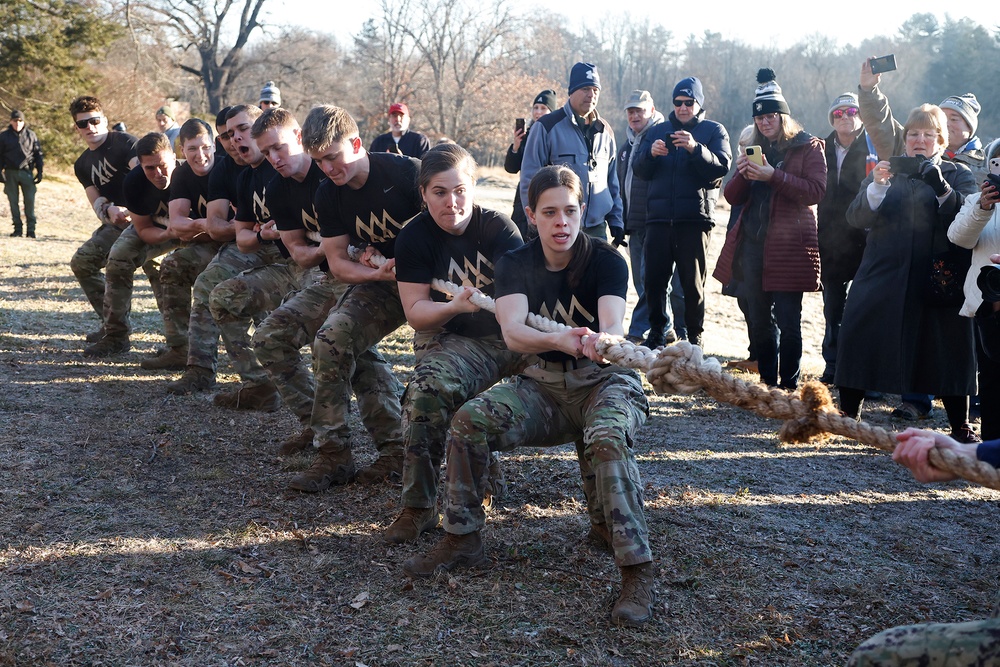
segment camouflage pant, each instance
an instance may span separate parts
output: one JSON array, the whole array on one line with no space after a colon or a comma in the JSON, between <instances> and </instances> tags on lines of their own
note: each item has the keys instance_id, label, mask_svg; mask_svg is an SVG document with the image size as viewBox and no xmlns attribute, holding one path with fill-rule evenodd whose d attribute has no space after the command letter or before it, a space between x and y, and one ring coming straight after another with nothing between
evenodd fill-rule
<instances>
[{"instance_id":1,"label":"camouflage pant","mask_svg":"<svg viewBox=\"0 0 1000 667\"><path fill-rule=\"evenodd\" d=\"M643 424L648 414L648 404L637 374L617 366L591 365L565 372L532 367L510 382L497 385L464 405L453 418L448 443L444 528L448 533L465 534L481 529L486 518L481 503L488 476L489 451L506 451L518 446L554 446L583 437L580 454L585 475L594 471L588 496L592 521L610 526L616 563L625 566L652 561L643 509L641 480L631 447L631 433Z\"/></svg>"},{"instance_id":2,"label":"camouflage pant","mask_svg":"<svg viewBox=\"0 0 1000 667\"><path fill-rule=\"evenodd\" d=\"M160 304L164 325L164 335L168 346L174 348L186 347L188 343L188 324L191 314L192 288L198 276L204 271L215 256L221 246L219 242L195 243L179 248L162 259L160 269Z\"/></svg>"},{"instance_id":3,"label":"camouflage pant","mask_svg":"<svg viewBox=\"0 0 1000 667\"><path fill-rule=\"evenodd\" d=\"M329 442L350 448L350 433L348 422L352 379L357 388L359 380L356 375L360 356L406 322L395 283L366 283L350 287L337 307L331 311L315 337L313 344L316 389L310 424L315 434L314 445L318 447ZM403 452L400 399L403 387L391 372L378 377L362 377L362 385L371 388L379 407L371 410L372 420L366 423L379 454L386 456L401 456Z\"/></svg>"},{"instance_id":4,"label":"camouflage pant","mask_svg":"<svg viewBox=\"0 0 1000 667\"><path fill-rule=\"evenodd\" d=\"M977 667L997 664L1000 659L1000 618L991 618L985 620L946 624L935 623L896 627L882 632L861 644L852 655L848 667Z\"/></svg>"},{"instance_id":5,"label":"camouflage pant","mask_svg":"<svg viewBox=\"0 0 1000 667\"><path fill-rule=\"evenodd\" d=\"M231 362L245 384L255 386L266 384L269 380L266 373L254 354L250 334L250 325L262 322L270 312L279 306L284 296L300 288L308 270L293 263L276 263L246 270L235 277L218 284L212 291L210 298L210 310L218 326Z\"/></svg>"},{"instance_id":6,"label":"camouflage pant","mask_svg":"<svg viewBox=\"0 0 1000 667\"><path fill-rule=\"evenodd\" d=\"M305 345L312 343L320 327L349 287L325 274L319 274L318 279L292 294L257 327L252 339L255 355L281 394L285 403L299 418L305 426L310 423L315 394L315 385L310 368L305 364L299 351ZM382 387L395 387L395 377L391 367L374 347L358 355L351 383L363 422L375 438L385 420L381 410L385 399L379 393Z\"/></svg>"},{"instance_id":7,"label":"camouflage pant","mask_svg":"<svg viewBox=\"0 0 1000 667\"><path fill-rule=\"evenodd\" d=\"M413 376L404 393L406 451L404 460L402 502L405 507L429 508L436 507L440 465L445 453L445 442L450 422L456 410L467 401L504 378L520 372L525 366L525 356L508 350L500 339L476 339L445 332L415 334L414 341L416 364Z\"/></svg>"},{"instance_id":8,"label":"camouflage pant","mask_svg":"<svg viewBox=\"0 0 1000 667\"><path fill-rule=\"evenodd\" d=\"M215 371L217 367L218 345L220 330L213 317L210 308L210 295L214 288L222 282L236 276L244 270L273 263L280 259L280 255L275 246L266 246L254 253L242 253L233 241L223 245L208 266L196 279L193 290L191 312L188 328L188 366L195 366Z\"/></svg>"},{"instance_id":9,"label":"camouflage pant","mask_svg":"<svg viewBox=\"0 0 1000 667\"><path fill-rule=\"evenodd\" d=\"M135 271L141 266L148 278L159 309L161 306L159 264L153 260L179 246L179 241L173 240L155 245L146 244L139 236L137 231L130 225L119 236L109 251L106 268L106 283L103 310L105 333L110 336L127 336L130 332L130 315Z\"/></svg>"},{"instance_id":10,"label":"camouflage pant","mask_svg":"<svg viewBox=\"0 0 1000 667\"><path fill-rule=\"evenodd\" d=\"M114 243L123 231L112 225L104 224L95 230L91 237L80 246L71 259L71 268L92 307L103 323L103 307L105 291L105 282L102 270L107 264L108 255Z\"/></svg>"}]
</instances>

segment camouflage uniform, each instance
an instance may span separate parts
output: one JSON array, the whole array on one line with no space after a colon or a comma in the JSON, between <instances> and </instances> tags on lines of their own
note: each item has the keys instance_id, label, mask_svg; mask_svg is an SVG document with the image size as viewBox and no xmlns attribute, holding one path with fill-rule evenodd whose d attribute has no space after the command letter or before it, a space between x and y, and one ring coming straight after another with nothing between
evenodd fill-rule
<instances>
[{"instance_id":1,"label":"camouflage uniform","mask_svg":"<svg viewBox=\"0 0 1000 667\"><path fill-rule=\"evenodd\" d=\"M210 296L214 288L224 281L234 277L244 270L273 263L280 260L280 254L275 246L266 246L253 253L242 253L234 242L226 242L208 266L197 278L194 284L188 339L188 358L187 365L207 369L213 373L217 370L218 344L220 329L210 311Z\"/></svg>"},{"instance_id":2,"label":"camouflage uniform","mask_svg":"<svg viewBox=\"0 0 1000 667\"><path fill-rule=\"evenodd\" d=\"M561 362L540 362L509 383L500 384L465 404L452 419L446 476L447 501L443 523L446 532L461 535L481 530L486 517L481 504L487 479L490 451L506 451L518 446L554 446L582 437L582 458L594 475L588 494L592 521L610 526L615 559L619 568L652 561L648 533L643 511L641 482L631 446L631 435L648 417L648 405L639 377L632 371L616 366L603 366L580 360L578 369L563 371Z\"/></svg>"},{"instance_id":3,"label":"camouflage uniform","mask_svg":"<svg viewBox=\"0 0 1000 667\"><path fill-rule=\"evenodd\" d=\"M71 268L92 307L103 322L103 309L105 290L105 279L102 271L107 264L109 252L123 230L113 225L104 224L95 230L91 237L80 246L71 259Z\"/></svg>"},{"instance_id":4,"label":"camouflage uniform","mask_svg":"<svg viewBox=\"0 0 1000 667\"><path fill-rule=\"evenodd\" d=\"M186 348L188 344L188 324L191 316L192 288L197 278L207 267L219 250L222 244L218 242L197 243L179 248L162 259L160 267L160 307L164 325L164 335L168 346L172 348Z\"/></svg>"},{"instance_id":5,"label":"camouflage uniform","mask_svg":"<svg viewBox=\"0 0 1000 667\"><path fill-rule=\"evenodd\" d=\"M249 331L251 322L255 324L262 322L269 313L280 305L285 295L300 289L308 271L293 263L276 263L245 270L236 276L220 283L212 290L209 301L211 313L219 329L231 362L245 384L252 387L264 385L269 382L267 374L254 355Z\"/></svg>"},{"instance_id":6,"label":"camouflage uniform","mask_svg":"<svg viewBox=\"0 0 1000 667\"><path fill-rule=\"evenodd\" d=\"M252 338L253 350L258 360L280 392L285 403L296 415L302 424L308 425L311 418L315 394L315 385L312 372L303 362L299 350L313 341L321 325L349 287L325 273L317 272L311 284L292 294L258 326ZM394 387L395 377L391 367L374 347L359 355L351 381L363 423L375 434L384 416L381 411L382 400L379 396L380 387Z\"/></svg>"},{"instance_id":7,"label":"camouflage uniform","mask_svg":"<svg viewBox=\"0 0 1000 667\"><path fill-rule=\"evenodd\" d=\"M378 409L373 406L368 414L381 416L368 422L379 456L403 456L400 398L404 389L391 372L380 377L356 377L359 357L406 322L396 283L378 282L350 286L337 308L332 310L315 337L313 348L316 389L310 424L314 432L314 445L318 448L330 442L350 451L350 432L348 421L352 377L355 384L371 387Z\"/></svg>"},{"instance_id":8,"label":"camouflage uniform","mask_svg":"<svg viewBox=\"0 0 1000 667\"><path fill-rule=\"evenodd\" d=\"M462 404L506 377L514 375L524 369L526 363L523 355L509 351L500 338L473 338L443 331L439 332L418 332L414 338L416 364L413 376L405 391L404 406L407 427L402 498L403 507L430 508L436 507L440 464L445 454L445 443L451 418Z\"/></svg>"},{"instance_id":9,"label":"camouflage uniform","mask_svg":"<svg viewBox=\"0 0 1000 667\"><path fill-rule=\"evenodd\" d=\"M1000 659L1000 618L992 618L984 620L948 624L934 623L896 627L882 632L861 644L850 658L849 667L975 667L997 664Z\"/></svg>"},{"instance_id":10,"label":"camouflage uniform","mask_svg":"<svg viewBox=\"0 0 1000 667\"><path fill-rule=\"evenodd\" d=\"M103 316L106 335L110 337L121 336L128 336L130 329L129 317L131 309L135 270L141 266L149 280L159 309L161 305L160 273L158 264L154 259L169 252L180 244L175 239L156 245L146 244L139 236L137 231L130 225L119 236L112 246L108 254L106 268L106 283L103 308Z\"/></svg>"}]
</instances>

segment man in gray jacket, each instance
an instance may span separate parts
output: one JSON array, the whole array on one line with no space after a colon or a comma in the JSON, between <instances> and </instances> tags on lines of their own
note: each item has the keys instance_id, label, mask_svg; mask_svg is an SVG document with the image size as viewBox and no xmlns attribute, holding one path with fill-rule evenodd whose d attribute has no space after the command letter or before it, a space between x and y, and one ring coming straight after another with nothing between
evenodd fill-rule
<instances>
[{"instance_id":1,"label":"man in gray jacket","mask_svg":"<svg viewBox=\"0 0 1000 667\"><path fill-rule=\"evenodd\" d=\"M524 151L520 181L521 201L526 202L529 183L536 172L544 166L562 164L572 169L579 177L584 187L585 203L583 230L591 236L606 239L605 223L609 227L616 247L624 240L623 209L616 166L618 159L613 129L601 119L596 111L601 87L599 76L595 64L579 62L572 67L568 89L569 99L564 107L539 119L529 135Z\"/></svg>"}]
</instances>

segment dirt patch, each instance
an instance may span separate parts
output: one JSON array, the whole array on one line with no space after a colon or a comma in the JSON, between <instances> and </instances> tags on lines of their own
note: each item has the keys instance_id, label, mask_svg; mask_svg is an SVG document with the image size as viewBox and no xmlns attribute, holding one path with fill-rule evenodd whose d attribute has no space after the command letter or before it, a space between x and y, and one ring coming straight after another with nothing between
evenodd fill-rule
<instances>
[{"instance_id":1,"label":"dirt patch","mask_svg":"<svg viewBox=\"0 0 1000 667\"><path fill-rule=\"evenodd\" d=\"M577 466L569 448L521 450L505 459L512 493L492 511L484 534L490 567L428 582L407 582L400 563L437 539L428 535L415 546L387 547L379 537L395 513L400 488L347 486L316 496L287 494L284 485L309 459L275 457L275 443L297 426L291 413L259 414L216 409L207 396L170 397L163 390L172 375L141 371L138 360L163 342L151 294L138 276L132 353L99 363L82 357L83 335L98 324L68 268L69 257L96 225L71 176L48 175L39 190L39 240L0 240L0 664L161 665L777 665L825 667L844 663L854 645L880 629L909 622L966 620L988 616L993 603L997 562L996 493L961 483L919 486L884 454L837 437L822 445L782 445L775 440L778 424L701 396L651 396L652 414L636 441L656 562L659 598L655 621L641 631L610 628L606 618L617 593L617 572L610 558L589 546ZM745 357L745 330L736 304L710 285L706 351L726 360ZM823 325L818 294L805 299L805 373L820 372L819 343ZM404 378L414 363L406 331L381 346ZM870 409L870 421L890 428L890 401ZM358 423L356 450L364 461L375 456L369 440ZM509 207L510 191L492 182L490 196ZM224 354L221 380L236 382ZM721 230L713 237L713 254L721 247ZM945 428L943 414L929 425Z\"/></svg>"}]
</instances>

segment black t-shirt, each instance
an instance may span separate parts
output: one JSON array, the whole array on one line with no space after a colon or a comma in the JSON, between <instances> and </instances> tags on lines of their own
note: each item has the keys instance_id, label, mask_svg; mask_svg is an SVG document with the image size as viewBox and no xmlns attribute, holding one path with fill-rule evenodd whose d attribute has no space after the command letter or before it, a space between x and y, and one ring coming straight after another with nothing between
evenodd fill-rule
<instances>
[{"instance_id":1,"label":"black t-shirt","mask_svg":"<svg viewBox=\"0 0 1000 667\"><path fill-rule=\"evenodd\" d=\"M587 327L599 332L598 301L600 297L608 295L625 298L627 293L628 267L623 257L607 243L595 242L592 256L580 284L574 289L570 288L567 281L568 269L554 272L546 269L541 242L537 238L521 247L508 253L497 262L495 294L498 298L511 294L523 294L527 296L529 311L572 327ZM564 353L554 351L538 354L541 358L551 361L563 361L573 358Z\"/></svg>"},{"instance_id":2,"label":"black t-shirt","mask_svg":"<svg viewBox=\"0 0 1000 667\"><path fill-rule=\"evenodd\" d=\"M337 186L329 181L323 183L318 189L315 201L322 237L327 238L349 235L352 245L373 245L385 258L393 258L395 238L407 221L420 212L421 199L417 185L417 174L420 164L417 159L385 153L369 153L370 169L367 181L360 189L354 190L347 186Z\"/></svg>"},{"instance_id":3,"label":"black t-shirt","mask_svg":"<svg viewBox=\"0 0 1000 667\"><path fill-rule=\"evenodd\" d=\"M249 167L245 165L237 165L228 154L223 153L221 158L217 157L212 171L209 176L208 197L209 202L219 199L226 199L235 207L238 195L238 180L241 173Z\"/></svg>"},{"instance_id":4,"label":"black t-shirt","mask_svg":"<svg viewBox=\"0 0 1000 667\"><path fill-rule=\"evenodd\" d=\"M263 160L257 167L244 170L240 175L238 181L236 204L237 206L236 219L242 221L263 224L271 220L271 215L266 202L266 185L277 173L268 160Z\"/></svg>"},{"instance_id":5,"label":"black t-shirt","mask_svg":"<svg viewBox=\"0 0 1000 667\"><path fill-rule=\"evenodd\" d=\"M187 216L193 219L205 218L207 214L207 203L209 199L209 182L211 175L222 161L217 158L208 174L199 177L192 169L188 163L183 163L175 170L169 187L170 193L169 200L185 199L189 201L191 206Z\"/></svg>"},{"instance_id":6,"label":"black t-shirt","mask_svg":"<svg viewBox=\"0 0 1000 667\"><path fill-rule=\"evenodd\" d=\"M396 240L396 277L399 282L430 284L434 278L476 288L492 298L494 291L494 267L505 252L522 246L522 239L514 223L506 216L495 211L474 206L472 216L463 234L456 236L443 231L426 211L421 213L401 230ZM447 331L473 338L500 335L500 328L492 312L482 311L458 314L443 326ZM435 302L446 302L450 298L433 288L430 295Z\"/></svg>"},{"instance_id":7,"label":"black t-shirt","mask_svg":"<svg viewBox=\"0 0 1000 667\"><path fill-rule=\"evenodd\" d=\"M315 247L320 246L321 236L314 203L317 190L327 178L315 162L311 162L310 169L302 182L276 174L266 185L267 203L271 216L275 220L278 231L305 230L308 244ZM325 259L319 267L326 273L330 269Z\"/></svg>"},{"instance_id":8,"label":"black t-shirt","mask_svg":"<svg viewBox=\"0 0 1000 667\"><path fill-rule=\"evenodd\" d=\"M148 180L141 166L137 166L131 170L125 179L124 188L124 202L130 211L138 215L149 216L154 225L162 229L166 229L169 218L169 185L166 189L161 190Z\"/></svg>"},{"instance_id":9,"label":"black t-shirt","mask_svg":"<svg viewBox=\"0 0 1000 667\"><path fill-rule=\"evenodd\" d=\"M75 175L84 188L95 186L100 195L118 205L123 205L123 189L125 178L130 170L129 163L135 156L135 146L138 140L134 135L113 131L108 133L107 138L96 150L86 149L77 160L74 166Z\"/></svg>"}]
</instances>

